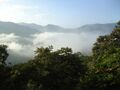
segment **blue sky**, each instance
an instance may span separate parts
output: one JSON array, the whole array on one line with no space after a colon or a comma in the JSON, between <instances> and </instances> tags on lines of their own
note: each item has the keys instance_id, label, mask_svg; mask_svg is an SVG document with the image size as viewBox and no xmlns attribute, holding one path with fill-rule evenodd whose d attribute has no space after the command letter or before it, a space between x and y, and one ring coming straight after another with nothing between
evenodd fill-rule
<instances>
[{"instance_id":1,"label":"blue sky","mask_svg":"<svg viewBox=\"0 0 120 90\"><path fill-rule=\"evenodd\" d=\"M52 24L59 25L65 27L71 28L72 27L78 27L85 24L103 23L107 23L118 22L116 21L120 20L120 0L0 0L0 20L3 21L21 22L34 23L40 24L43 25Z\"/></svg>"}]
</instances>

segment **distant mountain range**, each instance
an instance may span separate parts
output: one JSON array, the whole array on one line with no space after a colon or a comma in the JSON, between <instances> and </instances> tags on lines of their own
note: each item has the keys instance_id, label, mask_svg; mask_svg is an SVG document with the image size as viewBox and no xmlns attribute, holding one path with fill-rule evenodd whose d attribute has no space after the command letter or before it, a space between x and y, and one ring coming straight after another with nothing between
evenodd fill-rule
<instances>
[{"instance_id":1,"label":"distant mountain range","mask_svg":"<svg viewBox=\"0 0 120 90\"><path fill-rule=\"evenodd\" d=\"M115 26L117 24L113 23L108 23L106 24L90 24L82 26L78 28L78 32L87 32L96 33L96 32L105 34L106 32L106 34L111 32Z\"/></svg>"},{"instance_id":2,"label":"distant mountain range","mask_svg":"<svg viewBox=\"0 0 120 90\"><path fill-rule=\"evenodd\" d=\"M106 34L111 32L115 26L115 23L101 24L90 24L82 26L78 28L71 29L65 28L55 25L49 24L45 26L40 25L32 23L33 24L24 23L20 23L4 22L0 22L0 33L4 33L8 34L11 33L15 33L16 35L23 36L25 37L30 35L33 34L43 32L56 32L71 33L77 33L86 32L95 33L102 34Z\"/></svg>"}]
</instances>

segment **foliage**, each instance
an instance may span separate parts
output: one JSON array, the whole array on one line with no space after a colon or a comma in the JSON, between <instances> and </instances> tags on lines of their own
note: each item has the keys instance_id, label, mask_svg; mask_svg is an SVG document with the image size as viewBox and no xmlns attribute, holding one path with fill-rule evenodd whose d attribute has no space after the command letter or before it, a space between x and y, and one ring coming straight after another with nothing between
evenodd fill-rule
<instances>
[{"instance_id":1,"label":"foliage","mask_svg":"<svg viewBox=\"0 0 120 90\"><path fill-rule=\"evenodd\" d=\"M5 45L0 45L0 64L5 65L5 62L9 54L7 52L7 46Z\"/></svg>"},{"instance_id":2,"label":"foliage","mask_svg":"<svg viewBox=\"0 0 120 90\"><path fill-rule=\"evenodd\" d=\"M114 30L110 35L100 36L97 40L97 41L94 45L93 50L92 63L93 67L90 72L89 70L87 73L89 72L89 75L86 76L88 79L85 84L92 89L97 88L97 90L103 90L107 89L112 90L119 90L120 88L119 83L120 85L120 76L119 78L120 74L120 23L118 23L118 24Z\"/></svg>"},{"instance_id":3,"label":"foliage","mask_svg":"<svg viewBox=\"0 0 120 90\"><path fill-rule=\"evenodd\" d=\"M36 54L34 59L29 61L29 62L22 64L16 65L11 68L10 74L10 78L12 85L12 87L10 83L9 89L12 90L49 90L57 90L55 89L64 90L74 90L76 89L78 84L80 81L80 77L82 77L85 71L84 64L83 66L82 61L83 57L81 53L73 53L71 49L67 47L68 48L62 48L56 51L53 51L53 47L51 46L49 47L44 48L42 47L37 49L35 53Z\"/></svg>"}]
</instances>

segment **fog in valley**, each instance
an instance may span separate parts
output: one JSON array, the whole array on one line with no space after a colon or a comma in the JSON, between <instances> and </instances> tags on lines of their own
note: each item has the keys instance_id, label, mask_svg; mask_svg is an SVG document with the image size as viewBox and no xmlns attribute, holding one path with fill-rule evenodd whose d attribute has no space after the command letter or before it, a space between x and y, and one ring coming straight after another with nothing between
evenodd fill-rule
<instances>
[{"instance_id":1,"label":"fog in valley","mask_svg":"<svg viewBox=\"0 0 120 90\"><path fill-rule=\"evenodd\" d=\"M39 47L47 47L51 45L54 47L54 50L60 49L62 47L69 47L73 49L73 52L80 52L84 54L91 55L91 50L95 42L97 37L101 35L108 34L112 31L112 28L116 25L114 24L97 24L85 25L81 27L73 29L66 29L59 26L53 25L42 26L34 24L19 24L8 22L1 22L0 24L2 27L0 30L0 44L4 44L8 46L8 51L10 54L8 60L8 62L17 63L25 62L34 57L34 51ZM23 32L20 32L20 28L21 30ZM7 24L7 28L6 26Z\"/></svg>"}]
</instances>

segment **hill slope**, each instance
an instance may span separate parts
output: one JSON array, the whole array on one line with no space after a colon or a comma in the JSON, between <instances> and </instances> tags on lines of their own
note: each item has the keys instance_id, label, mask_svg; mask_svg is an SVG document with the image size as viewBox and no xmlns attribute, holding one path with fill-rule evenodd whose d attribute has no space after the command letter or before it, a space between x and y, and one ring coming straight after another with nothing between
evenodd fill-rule
<instances>
[{"instance_id":1,"label":"hill slope","mask_svg":"<svg viewBox=\"0 0 120 90\"><path fill-rule=\"evenodd\" d=\"M30 27L20 25L15 23L9 22L0 22L0 33L10 34L11 33L15 33L16 35L26 37L32 34L34 34L40 32L39 30L30 28Z\"/></svg>"}]
</instances>

